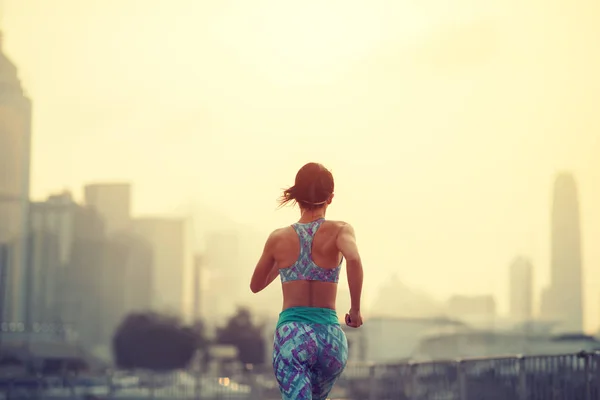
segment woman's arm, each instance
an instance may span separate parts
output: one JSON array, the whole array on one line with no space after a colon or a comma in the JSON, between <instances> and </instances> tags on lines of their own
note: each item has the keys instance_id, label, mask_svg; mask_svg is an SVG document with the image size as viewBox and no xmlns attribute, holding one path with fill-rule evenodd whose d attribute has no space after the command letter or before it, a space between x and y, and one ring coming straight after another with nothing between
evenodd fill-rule
<instances>
[{"instance_id":1,"label":"woman's arm","mask_svg":"<svg viewBox=\"0 0 600 400\"><path fill-rule=\"evenodd\" d=\"M274 251L273 251L276 239L277 231L274 231L268 238L266 242L261 256L255 268L250 284L250 288L253 293L257 293L265 289L278 275L278 270L275 266Z\"/></svg>"},{"instance_id":2,"label":"woman's arm","mask_svg":"<svg viewBox=\"0 0 600 400\"><path fill-rule=\"evenodd\" d=\"M355 233L353 227L347 223L341 229L337 237L336 243L339 250L346 260L347 275L349 288L351 299L351 310L360 314L361 302L361 296L363 281L363 268L356 241Z\"/></svg>"},{"instance_id":3,"label":"woman's arm","mask_svg":"<svg viewBox=\"0 0 600 400\"><path fill-rule=\"evenodd\" d=\"M278 269L276 264L275 264L272 269L268 276L267 276L265 288L269 286L279 275L279 267Z\"/></svg>"}]
</instances>

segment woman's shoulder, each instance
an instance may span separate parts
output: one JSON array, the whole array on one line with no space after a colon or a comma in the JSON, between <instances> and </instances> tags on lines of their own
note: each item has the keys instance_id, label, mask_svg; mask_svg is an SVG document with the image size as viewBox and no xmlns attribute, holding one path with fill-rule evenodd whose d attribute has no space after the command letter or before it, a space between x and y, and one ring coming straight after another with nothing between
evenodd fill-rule
<instances>
[{"instance_id":1,"label":"woman's shoulder","mask_svg":"<svg viewBox=\"0 0 600 400\"><path fill-rule=\"evenodd\" d=\"M275 239L285 235L287 233L288 233L291 228L291 226L287 226L283 227L277 228L272 231L269 236L271 238L275 238Z\"/></svg>"},{"instance_id":2,"label":"woman's shoulder","mask_svg":"<svg viewBox=\"0 0 600 400\"><path fill-rule=\"evenodd\" d=\"M342 232L349 229L353 231L353 228L351 224L346 221L336 220L328 220L327 222L329 223L332 228L332 231L335 231L335 234L338 235Z\"/></svg>"},{"instance_id":3,"label":"woman's shoulder","mask_svg":"<svg viewBox=\"0 0 600 400\"><path fill-rule=\"evenodd\" d=\"M350 226L350 223L346 222L348 221L334 220L327 220L327 222L340 228L342 228L346 226Z\"/></svg>"},{"instance_id":4,"label":"woman's shoulder","mask_svg":"<svg viewBox=\"0 0 600 400\"><path fill-rule=\"evenodd\" d=\"M289 226L280 227L273 230L270 234L268 240L272 241L276 241L287 238L288 237L294 232L292 225L287 225Z\"/></svg>"}]
</instances>

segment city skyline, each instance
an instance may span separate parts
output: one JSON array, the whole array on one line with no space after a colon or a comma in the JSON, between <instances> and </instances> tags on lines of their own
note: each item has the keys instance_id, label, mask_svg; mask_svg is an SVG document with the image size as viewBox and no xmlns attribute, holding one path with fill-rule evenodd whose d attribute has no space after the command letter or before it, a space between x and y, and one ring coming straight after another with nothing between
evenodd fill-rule
<instances>
[{"instance_id":1,"label":"city skyline","mask_svg":"<svg viewBox=\"0 0 600 400\"><path fill-rule=\"evenodd\" d=\"M389 287L386 301L387 306L377 305L365 308L366 313L375 317L431 318L447 316L461 320L474 327L493 327L505 329L512 324L503 322L507 317L513 322L525 322L529 321L528 315L534 320L541 318L540 322L556 320L560 313L559 309L553 310L554 314L545 315L543 310L532 310L535 295L528 299L532 292L527 288L532 286L532 266L530 260L525 256L521 255L514 259L508 269L515 287L511 287L511 311L507 313L496 314L495 297L489 294L481 296L467 296L457 293L447 299L447 306L442 302L432 302L433 298L430 293L420 293L418 289L408 287L393 276L391 282L397 282ZM232 227L219 231L214 231L203 238L204 250L198 250L202 247L199 242L195 243L192 251L188 252L192 263L197 255L202 255L203 278L201 282L201 292L202 316L214 322L225 320L227 315L231 315L235 309L237 305L246 303L253 306L251 298L243 294L244 283L243 276L238 276L237 281L231 280L236 277L234 270L239 263L230 261L248 258L248 244L252 245L252 241L248 242L248 232L244 232L243 227L238 226L239 231ZM72 196L68 191L60 194L51 194L46 202L32 203L32 212L38 213L84 206L91 207L91 210L97 210L95 206L89 203L80 205L73 202ZM182 297L179 308L165 307L155 300L158 292L164 293L158 298L163 298L166 291L160 289L152 293L151 308L171 312L178 308L182 310L181 315L185 317L194 311L188 298L194 295L190 292L184 297L184 292L191 289L194 284L190 282L189 288L182 286L176 292L181 293ZM131 193L131 184L122 182L115 183L105 182L84 185L84 192L88 193L91 187L100 190L104 189L117 194ZM170 222L163 217L137 217L129 214L126 221L131 221L129 227L133 232L140 233L136 225ZM260 318L268 318L269 314L275 315L279 304L277 300L281 295L275 290L269 298L269 306L263 305L261 311L256 315ZM232 290L234 282L239 282L241 291L233 290L235 296L225 295L222 300L223 305L218 308L216 303L211 303L215 298L223 295L223 290L219 288L219 280L224 278L227 289ZM44 226L40 219L34 217L31 221L33 229L30 234L34 235L45 231L38 229ZM117 211L128 208L129 198L125 196L121 198L123 206L113 203ZM109 232L106 228L111 225L110 216L100 213L101 218L105 221L102 231ZM154 248L168 247L162 242L147 236ZM491 302L492 306L486 306L490 309L482 313L480 309L483 305L483 301ZM566 175L568 181L573 179L564 173L557 176L557 183L563 181ZM170 271L167 275L171 278L181 276L180 286L186 271L182 270L182 275L174 275ZM45 218L49 221L54 220L53 227L59 232L65 230L56 225L56 218L51 219ZM396 305L389 295L394 296L403 295L405 299L396 299ZM62 260L68 259L69 255L60 253L56 256ZM398 307L404 311L410 305L410 313L398 312ZM52 261L47 259L48 254L44 254L46 264L50 265ZM59 245L59 251L64 252L65 248L64 243ZM347 290L341 288L340 295L348 295ZM52 305L51 301L41 299L43 304ZM220 308L224 312L219 316L214 313ZM458 301L462 302L459 308L452 305ZM346 304L348 299L339 299L341 304ZM559 191L558 197L564 197L564 193ZM227 245L236 242L240 242L233 247ZM516 292L529 290L529 294ZM520 316L513 314L516 309ZM173 239L173 234L165 236ZM173 223L179 220L170 218ZM217 291L206 290L211 287ZM562 221L562 223L568 222L568 218ZM463 307L464 311L456 311ZM338 312L343 312L338 306ZM37 285L46 280L42 279ZM559 207L565 204L560 202ZM66 240L72 241L75 237ZM241 241L245 234L245 240ZM49 271L43 271L47 275ZM212 308L212 312L206 312ZM41 315L36 309L37 315ZM104 195L104 199L109 198Z\"/></svg>"},{"instance_id":2,"label":"city skyline","mask_svg":"<svg viewBox=\"0 0 600 400\"><path fill-rule=\"evenodd\" d=\"M329 217L346 219L355 225L366 261L365 301L372 301L378 289L394 272L411 287L424 289L438 299L456 294L494 294L502 313L508 310L507 262L517 254L527 254L535 265L535 309L539 309L539 292L550 280L550 223L551 185L557 170L571 170L580 184L586 330L596 330L600 321L600 252L593 240L600 235L600 167L597 155L600 124L594 110L600 59L584 50L597 30L591 22L597 14L577 2L566 12L555 7L522 6L519 16L506 13L509 4L480 5L467 12L459 8L438 13L398 4L391 9L347 7L343 15L361 26L336 19L337 8L303 9L301 15L318 24L313 36L295 37L284 24L264 28L280 30L276 42L257 34L244 35L258 26L259 16L252 11L244 21L217 5L148 2L143 14L129 1L91 6L65 0L52 5L8 1L4 20L7 52L18 63L28 91L35 98L32 186L32 198L40 198L60 187L82 187L85 182L123 180L134 182L133 215L178 212L200 202L238 222L253 226L263 234L296 218L296 210L274 211L280 188L290 184L299 165L314 158L332 168L338 184ZM274 56L287 42L303 45L304 57L293 53L294 65ZM320 36L325 44L314 51L338 44L339 53L324 56L322 66L311 51ZM257 7L284 22L285 6L260 1ZM360 41L360 54L350 53L344 43ZM333 34L327 26L331 19L339 29ZM170 30L176 18L181 31ZM401 14L408 24L396 24ZM453 49L454 59L441 49ZM460 27L448 21L458 17Z\"/></svg>"}]
</instances>

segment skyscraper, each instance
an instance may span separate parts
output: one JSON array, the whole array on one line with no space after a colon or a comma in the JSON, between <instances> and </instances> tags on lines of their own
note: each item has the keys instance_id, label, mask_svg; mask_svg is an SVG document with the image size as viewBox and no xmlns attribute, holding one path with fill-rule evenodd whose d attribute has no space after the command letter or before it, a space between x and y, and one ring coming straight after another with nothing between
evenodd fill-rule
<instances>
[{"instance_id":1,"label":"skyscraper","mask_svg":"<svg viewBox=\"0 0 600 400\"><path fill-rule=\"evenodd\" d=\"M31 132L31 103L24 93L19 80L16 66L4 55L2 47L2 35L0 31L0 243L7 243L9 247L9 258L7 272L6 298L8 303L4 310L3 320L23 322L25 318L25 306L24 295L26 291L27 274L26 263L26 247L29 192L30 148Z\"/></svg>"},{"instance_id":2,"label":"skyscraper","mask_svg":"<svg viewBox=\"0 0 600 400\"><path fill-rule=\"evenodd\" d=\"M509 277L509 307L510 317L517 321L521 322L531 320L533 309L533 268L530 260L521 256L514 259L510 266Z\"/></svg>"},{"instance_id":3,"label":"skyscraper","mask_svg":"<svg viewBox=\"0 0 600 400\"><path fill-rule=\"evenodd\" d=\"M99 214L103 216L108 234L125 231L130 228L131 202L131 185L128 183L107 183L103 184L90 184L85 187L85 203L90 206L96 209Z\"/></svg>"},{"instance_id":4,"label":"skyscraper","mask_svg":"<svg viewBox=\"0 0 600 400\"><path fill-rule=\"evenodd\" d=\"M96 211L102 218L106 228L107 238L104 248L104 271L101 281L97 282L100 295L102 299L103 327L103 337L109 338L116 327L127 314L133 311L144 311L152 308L153 296L153 276L154 244L132 231L131 212L131 183L97 183L86 185L84 189L86 206Z\"/></svg>"},{"instance_id":5,"label":"skyscraper","mask_svg":"<svg viewBox=\"0 0 600 400\"><path fill-rule=\"evenodd\" d=\"M234 313L238 305L243 303L243 296L248 293L246 275L239 272L242 265L240 261L241 241L238 232L225 230L226 231L213 231L208 234L206 240L205 266L207 285L202 297L204 302L207 306L204 310L205 319L218 324L223 322L226 318ZM227 292L227 296L222 295Z\"/></svg>"},{"instance_id":6,"label":"skyscraper","mask_svg":"<svg viewBox=\"0 0 600 400\"><path fill-rule=\"evenodd\" d=\"M82 342L88 344L100 341L99 333L104 323L101 312L100 282L106 274L104 260L104 223L96 211L81 206L74 201L69 192L50 196L46 201L32 203L30 207L30 227L28 269L32 272L27 299L29 323L35 328L35 324L42 323L66 324L77 331Z\"/></svg>"},{"instance_id":7,"label":"skyscraper","mask_svg":"<svg viewBox=\"0 0 600 400\"><path fill-rule=\"evenodd\" d=\"M156 311L173 313L179 316L187 316L190 310L185 310L189 303L186 304L186 294L190 291L187 285L191 278L193 255L189 241L187 221L183 219L169 218L142 218L133 220L132 227L133 232L145 240L152 248L152 272L150 280L152 284L152 308Z\"/></svg>"},{"instance_id":8,"label":"skyscraper","mask_svg":"<svg viewBox=\"0 0 600 400\"><path fill-rule=\"evenodd\" d=\"M582 261L581 252L580 221L578 198L575 178L570 173L561 173L556 178L554 188L551 215L551 283L547 293L544 297L542 308L545 313L544 318L556 320L559 330L565 332L581 332L583 328Z\"/></svg>"}]
</instances>

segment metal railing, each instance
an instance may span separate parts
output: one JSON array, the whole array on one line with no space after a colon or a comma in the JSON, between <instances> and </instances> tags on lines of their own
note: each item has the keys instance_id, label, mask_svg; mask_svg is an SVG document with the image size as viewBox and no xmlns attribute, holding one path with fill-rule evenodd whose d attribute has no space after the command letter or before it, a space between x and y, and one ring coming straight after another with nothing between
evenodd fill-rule
<instances>
[{"instance_id":1,"label":"metal railing","mask_svg":"<svg viewBox=\"0 0 600 400\"><path fill-rule=\"evenodd\" d=\"M354 393L348 398L354 400L492 400L600 400L600 352L588 353L583 352L576 354L536 356L524 357L520 356L409 363L394 365L373 365L365 367L358 378L345 377L339 384L347 387L349 393Z\"/></svg>"},{"instance_id":2,"label":"metal railing","mask_svg":"<svg viewBox=\"0 0 600 400\"><path fill-rule=\"evenodd\" d=\"M552 400L600 400L600 352L559 355L489 358L392 364L359 365L355 364L349 365L330 395L331 400ZM0 378L0 400L31 399L59 400L68 399L112 399L117 400L168 399L227 400L231 399L260 400L277 400L281 398L272 372L266 367L262 372L254 371L225 378L211 377L184 371L169 374L127 373L119 371L104 376L69 376L53 377L47 376Z\"/></svg>"}]
</instances>

